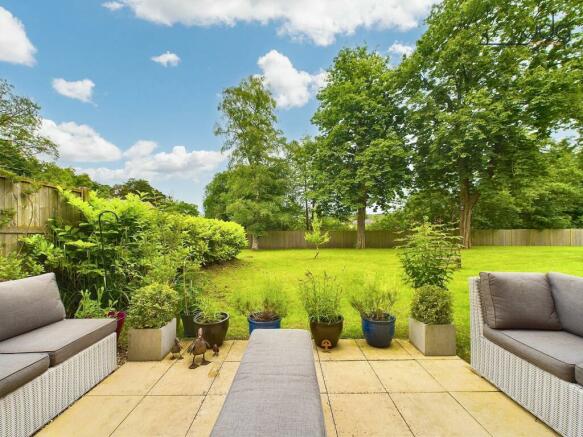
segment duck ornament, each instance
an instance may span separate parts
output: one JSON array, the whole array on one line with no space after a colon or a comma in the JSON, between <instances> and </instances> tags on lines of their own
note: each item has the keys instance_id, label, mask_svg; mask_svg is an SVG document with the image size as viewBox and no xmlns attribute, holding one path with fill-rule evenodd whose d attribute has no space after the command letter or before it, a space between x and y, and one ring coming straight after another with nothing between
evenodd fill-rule
<instances>
[{"instance_id":1,"label":"duck ornament","mask_svg":"<svg viewBox=\"0 0 583 437\"><path fill-rule=\"evenodd\" d=\"M199 367L195 361L197 355L202 355L202 360L200 365L206 365L210 363L210 362L206 360L205 355L206 351L210 348L210 344L205 340L203 336L203 332L202 328L199 328L197 337L188 348L187 352L193 355L193 360L189 368L192 369Z\"/></svg>"}]
</instances>

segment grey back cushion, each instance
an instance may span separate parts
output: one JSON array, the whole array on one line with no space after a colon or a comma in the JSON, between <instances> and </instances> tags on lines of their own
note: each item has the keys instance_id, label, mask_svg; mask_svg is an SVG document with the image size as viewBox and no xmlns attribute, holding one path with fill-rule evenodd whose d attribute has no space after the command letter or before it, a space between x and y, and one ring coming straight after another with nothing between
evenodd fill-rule
<instances>
[{"instance_id":1,"label":"grey back cushion","mask_svg":"<svg viewBox=\"0 0 583 437\"><path fill-rule=\"evenodd\" d=\"M0 282L0 340L4 340L33 330L61 320L65 318L65 310L60 297L54 273L49 273L24 279L4 282Z\"/></svg>"},{"instance_id":2,"label":"grey back cushion","mask_svg":"<svg viewBox=\"0 0 583 437\"><path fill-rule=\"evenodd\" d=\"M548 277L559 318L563 329L576 335L583 337L583 278L559 273L549 273Z\"/></svg>"},{"instance_id":3,"label":"grey back cushion","mask_svg":"<svg viewBox=\"0 0 583 437\"><path fill-rule=\"evenodd\" d=\"M523 329L560 330L561 326L554 302L550 286L546 274L538 273L505 273L481 272L480 277L480 283L479 290L483 308L484 320L491 329Z\"/></svg>"}]
</instances>

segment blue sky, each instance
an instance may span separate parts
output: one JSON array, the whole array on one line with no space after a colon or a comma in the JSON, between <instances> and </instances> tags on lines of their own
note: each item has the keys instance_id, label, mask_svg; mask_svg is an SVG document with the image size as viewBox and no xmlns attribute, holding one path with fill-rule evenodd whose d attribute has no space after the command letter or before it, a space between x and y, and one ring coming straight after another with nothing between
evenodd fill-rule
<instances>
[{"instance_id":1,"label":"blue sky","mask_svg":"<svg viewBox=\"0 0 583 437\"><path fill-rule=\"evenodd\" d=\"M153 185L177 198L201 204L205 186L215 173L226 166L225 158L219 154L222 139L213 136L213 126L220 117L216 109L221 91L251 74L263 74L278 103L279 126L290 139L317 132L309 121L317 105L313 94L324 83L326 70L341 47L365 44L387 55L392 45L395 63L423 32L422 23L433 0L377 0L347 1L325 0L227 0L220 2L205 0L121 0L117 2L67 0L49 1L0 0L0 76L14 85L17 94L29 96L42 106L43 133L52 138L61 148L61 164L86 170L98 180L112 184L131 176L148 178ZM167 65L151 60L168 52Z\"/></svg>"}]
</instances>

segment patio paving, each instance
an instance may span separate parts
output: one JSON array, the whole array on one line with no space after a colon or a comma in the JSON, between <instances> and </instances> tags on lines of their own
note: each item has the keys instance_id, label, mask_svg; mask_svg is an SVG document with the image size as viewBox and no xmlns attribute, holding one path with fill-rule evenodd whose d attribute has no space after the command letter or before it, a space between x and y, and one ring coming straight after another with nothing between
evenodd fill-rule
<instances>
[{"instance_id":1,"label":"patio paving","mask_svg":"<svg viewBox=\"0 0 583 437\"><path fill-rule=\"evenodd\" d=\"M389 349L376 349L368 346L363 340L340 340L339 346L328 353L315 349L316 366L328 436L538 436L555 435L548 427L472 371L467 363L456 357L425 357L406 340L395 340ZM217 357L206 356L213 364L193 370L188 369L191 359L172 360L168 357L160 362L126 363L38 433L39 436L207 436L212 429L247 345L247 341L227 341Z\"/></svg>"}]
</instances>

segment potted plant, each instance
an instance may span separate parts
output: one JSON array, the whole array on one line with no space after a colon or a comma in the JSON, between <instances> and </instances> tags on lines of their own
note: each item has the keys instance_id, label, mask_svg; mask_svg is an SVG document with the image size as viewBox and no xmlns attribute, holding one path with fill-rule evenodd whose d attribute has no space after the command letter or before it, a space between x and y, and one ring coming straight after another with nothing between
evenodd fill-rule
<instances>
[{"instance_id":1,"label":"potted plant","mask_svg":"<svg viewBox=\"0 0 583 437\"><path fill-rule=\"evenodd\" d=\"M326 349L336 347L343 328L343 317L340 313L340 306L342 289L334 278L324 273L319 278L307 271L305 280L300 281L300 297L303 305L308 315L311 333L317 345Z\"/></svg>"},{"instance_id":2,"label":"potted plant","mask_svg":"<svg viewBox=\"0 0 583 437\"><path fill-rule=\"evenodd\" d=\"M166 284L152 283L134 291L130 301L128 313L128 322L130 326L128 337L128 361L148 361L161 360L170 352L176 337L176 320L174 316L177 310L179 298L178 293Z\"/></svg>"},{"instance_id":3,"label":"potted plant","mask_svg":"<svg viewBox=\"0 0 583 437\"><path fill-rule=\"evenodd\" d=\"M389 347L394 336L396 318L391 312L397 296L396 290L392 287L382 286L376 281L371 283L367 283L361 287L351 296L350 301L352 307L360 314L363 334L368 344L374 347L384 348Z\"/></svg>"},{"instance_id":4,"label":"potted plant","mask_svg":"<svg viewBox=\"0 0 583 437\"><path fill-rule=\"evenodd\" d=\"M288 298L281 285L278 283L271 281L265 283L260 289L258 294L238 293L234 296L234 300L233 305L241 315L247 317L249 328L249 335L256 329L279 329L281 326L281 319L287 315L288 303Z\"/></svg>"},{"instance_id":5,"label":"potted plant","mask_svg":"<svg viewBox=\"0 0 583 437\"><path fill-rule=\"evenodd\" d=\"M114 310L117 303L116 301L109 300L107 305L103 306L102 305L104 289L100 288L97 292L97 296L94 300L90 291L86 290L80 291L81 299L75 313L75 318L115 318L117 322L116 329L117 339L119 337L123 328L126 317L126 312Z\"/></svg>"},{"instance_id":6,"label":"potted plant","mask_svg":"<svg viewBox=\"0 0 583 437\"><path fill-rule=\"evenodd\" d=\"M456 339L455 328L452 323L451 295L447 288L447 284L461 261L459 237L453 235L452 231L441 225L430 224L426 221L414 227L400 250L399 254L405 273L406 280L415 289L411 309L411 317L409 321L409 339L424 355L456 355Z\"/></svg>"},{"instance_id":7,"label":"potted plant","mask_svg":"<svg viewBox=\"0 0 583 437\"><path fill-rule=\"evenodd\" d=\"M455 327L452 323L452 306L451 293L446 289L433 285L425 285L414 290L411 308L411 316L409 320L409 340L426 356L439 356L456 355L456 334Z\"/></svg>"},{"instance_id":8,"label":"potted plant","mask_svg":"<svg viewBox=\"0 0 583 437\"><path fill-rule=\"evenodd\" d=\"M214 302L208 296L200 297L198 311L194 317L195 328L198 333L198 328L202 328L204 339L212 346L217 345L219 348L223 343L227 333L229 325L229 314L225 312L220 311Z\"/></svg>"},{"instance_id":9,"label":"potted plant","mask_svg":"<svg viewBox=\"0 0 583 437\"><path fill-rule=\"evenodd\" d=\"M197 337L197 329L194 321L194 317L199 311L199 300L202 290L202 284L199 277L187 279L187 274L186 269L183 273L182 281L181 294L179 302L179 308L180 316L183 328L183 333L184 337Z\"/></svg>"}]
</instances>

